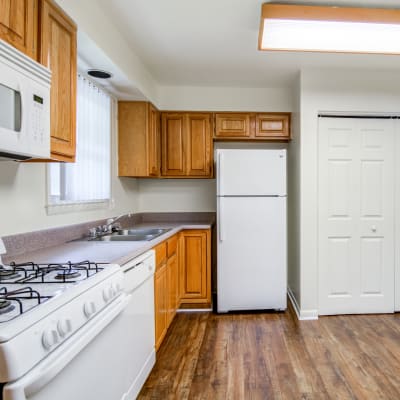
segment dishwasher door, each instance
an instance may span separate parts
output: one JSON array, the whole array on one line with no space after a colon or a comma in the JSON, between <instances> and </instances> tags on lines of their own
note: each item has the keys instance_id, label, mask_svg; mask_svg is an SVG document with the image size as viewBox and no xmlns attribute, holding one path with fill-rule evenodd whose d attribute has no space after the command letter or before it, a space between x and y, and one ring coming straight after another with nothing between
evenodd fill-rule
<instances>
[{"instance_id":1,"label":"dishwasher door","mask_svg":"<svg viewBox=\"0 0 400 400\"><path fill-rule=\"evenodd\" d=\"M129 388L122 400L132 400L136 398L155 363L155 325L154 302L154 288L155 254L153 249L126 264L122 266L125 276L125 287L126 293L131 297L128 305L123 312L120 320L121 328L126 334L126 338L124 338L124 344L126 355L129 361L129 365L125 366L124 375L127 381L126 383Z\"/></svg>"}]
</instances>

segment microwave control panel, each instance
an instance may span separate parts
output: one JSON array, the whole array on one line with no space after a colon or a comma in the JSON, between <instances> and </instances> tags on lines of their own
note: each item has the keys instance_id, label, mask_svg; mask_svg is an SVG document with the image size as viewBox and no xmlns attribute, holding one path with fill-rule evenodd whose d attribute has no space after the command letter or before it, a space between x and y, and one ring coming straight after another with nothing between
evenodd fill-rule
<instances>
[{"instance_id":1,"label":"microwave control panel","mask_svg":"<svg viewBox=\"0 0 400 400\"><path fill-rule=\"evenodd\" d=\"M33 93L33 97L32 117L31 122L32 120L33 137L35 141L43 142L44 138L45 131L44 110L44 98L39 95Z\"/></svg>"}]
</instances>

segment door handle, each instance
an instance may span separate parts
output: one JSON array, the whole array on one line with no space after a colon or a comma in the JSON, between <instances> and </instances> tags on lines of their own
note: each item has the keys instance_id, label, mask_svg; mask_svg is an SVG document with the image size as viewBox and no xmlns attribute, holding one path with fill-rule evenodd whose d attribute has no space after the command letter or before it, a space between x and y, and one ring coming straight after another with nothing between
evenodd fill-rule
<instances>
[{"instance_id":1,"label":"door handle","mask_svg":"<svg viewBox=\"0 0 400 400\"><path fill-rule=\"evenodd\" d=\"M218 223L219 237L219 241L222 242L224 241L225 237L223 229L223 222L222 224L223 216L223 199L221 198L219 198Z\"/></svg>"},{"instance_id":2,"label":"door handle","mask_svg":"<svg viewBox=\"0 0 400 400\"><path fill-rule=\"evenodd\" d=\"M224 154L220 153L218 155L218 177L219 193L217 194L222 195L223 193L222 173L223 163L223 155Z\"/></svg>"},{"instance_id":3,"label":"door handle","mask_svg":"<svg viewBox=\"0 0 400 400\"><path fill-rule=\"evenodd\" d=\"M377 228L374 224L371 228L371 230L374 234L375 232L376 234Z\"/></svg>"}]
</instances>

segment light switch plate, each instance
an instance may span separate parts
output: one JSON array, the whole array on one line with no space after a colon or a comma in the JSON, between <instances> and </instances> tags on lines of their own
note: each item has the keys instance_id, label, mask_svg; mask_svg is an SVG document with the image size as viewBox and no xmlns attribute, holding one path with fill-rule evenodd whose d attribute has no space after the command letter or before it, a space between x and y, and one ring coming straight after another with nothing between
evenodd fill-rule
<instances>
[{"instance_id":1,"label":"light switch plate","mask_svg":"<svg viewBox=\"0 0 400 400\"><path fill-rule=\"evenodd\" d=\"M0 238L0 255L3 254L7 253L6 252L6 249L4 244L2 238Z\"/></svg>"}]
</instances>

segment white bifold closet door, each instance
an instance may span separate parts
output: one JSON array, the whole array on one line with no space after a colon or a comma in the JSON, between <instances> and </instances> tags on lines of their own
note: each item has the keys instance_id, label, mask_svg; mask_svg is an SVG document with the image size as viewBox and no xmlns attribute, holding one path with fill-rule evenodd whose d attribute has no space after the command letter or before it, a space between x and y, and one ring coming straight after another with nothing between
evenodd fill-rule
<instances>
[{"instance_id":1,"label":"white bifold closet door","mask_svg":"<svg viewBox=\"0 0 400 400\"><path fill-rule=\"evenodd\" d=\"M394 193L395 182L394 169L394 134L395 122L391 119L347 118L319 117L319 211L319 245L318 249L319 269L319 314L382 313L394 311Z\"/></svg>"}]
</instances>

